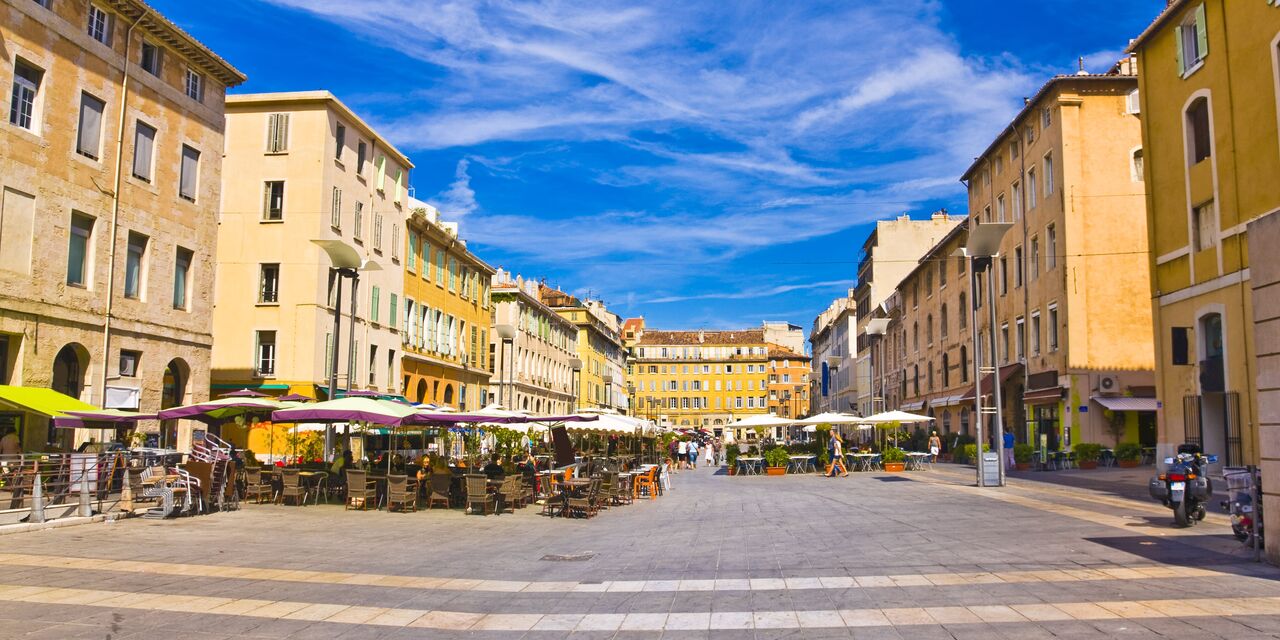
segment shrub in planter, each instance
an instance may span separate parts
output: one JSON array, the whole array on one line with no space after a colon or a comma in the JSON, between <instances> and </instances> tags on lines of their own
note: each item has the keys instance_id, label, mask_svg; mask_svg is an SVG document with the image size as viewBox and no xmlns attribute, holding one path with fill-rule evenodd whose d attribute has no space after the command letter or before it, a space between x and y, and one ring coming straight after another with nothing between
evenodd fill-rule
<instances>
[{"instance_id":1,"label":"shrub in planter","mask_svg":"<svg viewBox=\"0 0 1280 640\"><path fill-rule=\"evenodd\" d=\"M905 454L903 450L897 447L887 447L882 454L882 460L885 471L894 472L899 472L904 470L904 466Z\"/></svg>"},{"instance_id":2,"label":"shrub in planter","mask_svg":"<svg viewBox=\"0 0 1280 640\"><path fill-rule=\"evenodd\" d=\"M964 464L971 464L976 463L977 457L977 444L964 444L959 449L957 455L958 459L957 461Z\"/></svg>"},{"instance_id":3,"label":"shrub in planter","mask_svg":"<svg viewBox=\"0 0 1280 640\"><path fill-rule=\"evenodd\" d=\"M1115 455L1120 467L1126 468L1130 468L1138 466L1142 456L1142 450L1141 445L1134 443L1122 443L1115 448Z\"/></svg>"},{"instance_id":4,"label":"shrub in planter","mask_svg":"<svg viewBox=\"0 0 1280 640\"><path fill-rule=\"evenodd\" d=\"M1076 443L1073 448L1075 454L1077 465L1082 469L1094 469L1101 454L1102 446L1096 443Z\"/></svg>"},{"instance_id":5,"label":"shrub in planter","mask_svg":"<svg viewBox=\"0 0 1280 640\"><path fill-rule=\"evenodd\" d=\"M1016 469L1022 471L1028 470L1034 455L1035 449L1029 444L1022 443L1014 445L1013 452Z\"/></svg>"},{"instance_id":6,"label":"shrub in planter","mask_svg":"<svg viewBox=\"0 0 1280 640\"><path fill-rule=\"evenodd\" d=\"M724 448L726 461L728 468L728 472L731 476L736 474L737 460L740 455L740 451L738 447L734 446L727 446Z\"/></svg>"},{"instance_id":7,"label":"shrub in planter","mask_svg":"<svg viewBox=\"0 0 1280 640\"><path fill-rule=\"evenodd\" d=\"M784 475L790 460L790 452L784 447L774 447L766 450L763 456L767 466L766 474L770 475Z\"/></svg>"}]
</instances>

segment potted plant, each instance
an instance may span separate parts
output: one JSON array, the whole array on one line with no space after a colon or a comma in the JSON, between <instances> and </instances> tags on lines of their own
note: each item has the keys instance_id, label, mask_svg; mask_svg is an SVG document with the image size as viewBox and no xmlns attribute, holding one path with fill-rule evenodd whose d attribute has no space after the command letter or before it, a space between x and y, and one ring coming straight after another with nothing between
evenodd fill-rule
<instances>
[{"instance_id":1,"label":"potted plant","mask_svg":"<svg viewBox=\"0 0 1280 640\"><path fill-rule=\"evenodd\" d=\"M1118 466L1122 468L1133 468L1138 466L1142 456L1142 447L1137 443L1127 442L1117 446L1115 450L1115 456L1118 462Z\"/></svg>"},{"instance_id":2,"label":"potted plant","mask_svg":"<svg viewBox=\"0 0 1280 640\"><path fill-rule=\"evenodd\" d=\"M767 475L785 475L790 459L790 455L788 451L785 447L774 447L766 450L764 454Z\"/></svg>"},{"instance_id":3,"label":"potted plant","mask_svg":"<svg viewBox=\"0 0 1280 640\"><path fill-rule=\"evenodd\" d=\"M1098 460L1101 454L1102 448L1100 444L1092 443L1077 443L1073 448L1077 464L1080 469L1096 469Z\"/></svg>"},{"instance_id":4,"label":"potted plant","mask_svg":"<svg viewBox=\"0 0 1280 640\"><path fill-rule=\"evenodd\" d=\"M1031 463L1034 456L1034 449L1031 444L1022 443L1014 445L1013 452L1015 463L1015 468L1019 471L1025 471L1030 469Z\"/></svg>"},{"instance_id":5,"label":"potted plant","mask_svg":"<svg viewBox=\"0 0 1280 640\"><path fill-rule=\"evenodd\" d=\"M731 446L727 445L724 447L725 457L729 475L736 475L737 461L740 454L740 449L736 446Z\"/></svg>"},{"instance_id":6,"label":"potted plant","mask_svg":"<svg viewBox=\"0 0 1280 640\"><path fill-rule=\"evenodd\" d=\"M905 454L901 448L891 446L883 450L882 457L883 467L886 472L902 472L905 468Z\"/></svg>"}]
</instances>

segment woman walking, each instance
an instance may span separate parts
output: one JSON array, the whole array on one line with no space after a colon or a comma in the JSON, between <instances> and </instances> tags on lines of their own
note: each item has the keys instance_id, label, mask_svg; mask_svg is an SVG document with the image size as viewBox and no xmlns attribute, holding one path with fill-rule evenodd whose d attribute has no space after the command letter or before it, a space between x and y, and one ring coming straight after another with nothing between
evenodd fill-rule
<instances>
[{"instance_id":1,"label":"woman walking","mask_svg":"<svg viewBox=\"0 0 1280 640\"><path fill-rule=\"evenodd\" d=\"M833 431L831 445L832 458L828 477L834 477L837 468L841 471L841 477L848 476L848 472L844 462L842 442L838 432Z\"/></svg>"}]
</instances>

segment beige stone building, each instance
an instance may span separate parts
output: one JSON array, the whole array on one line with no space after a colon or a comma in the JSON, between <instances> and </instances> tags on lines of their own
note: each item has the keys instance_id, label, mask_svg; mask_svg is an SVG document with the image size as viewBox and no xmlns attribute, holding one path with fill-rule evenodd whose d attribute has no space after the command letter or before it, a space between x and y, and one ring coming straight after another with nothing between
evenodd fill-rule
<instances>
[{"instance_id":1,"label":"beige stone building","mask_svg":"<svg viewBox=\"0 0 1280 640\"><path fill-rule=\"evenodd\" d=\"M317 92L239 95L227 100L226 163L236 169L223 174L217 269L218 285L213 312L214 338L212 383L215 391L246 386L274 394L297 393L316 398L327 398L332 352L338 348L338 389L373 390L389 394L401 393L401 365L405 229L409 214L406 189L411 162L331 93ZM353 319L351 278L342 278L340 335L333 336L336 284L332 258L316 241L361 265Z\"/></svg>"},{"instance_id":2,"label":"beige stone building","mask_svg":"<svg viewBox=\"0 0 1280 640\"><path fill-rule=\"evenodd\" d=\"M855 290L850 289L846 296L836 299L822 312L815 317L808 339L811 345L811 414L830 412L848 412L856 403L857 386L852 364L856 351L857 322L853 295Z\"/></svg>"},{"instance_id":3,"label":"beige stone building","mask_svg":"<svg viewBox=\"0 0 1280 640\"><path fill-rule=\"evenodd\" d=\"M578 358L578 327L540 301L538 291L540 283L500 270L495 274L491 297L494 308L494 326L489 347L492 366L490 396L504 406L541 415L565 415L573 409L574 360ZM508 339L502 334L508 331L513 335Z\"/></svg>"},{"instance_id":4,"label":"beige stone building","mask_svg":"<svg viewBox=\"0 0 1280 640\"><path fill-rule=\"evenodd\" d=\"M149 411L207 398L217 216L222 168L224 91L246 80L239 71L142 2L130 0L41 2L29 0L0 0L0 80L8 100L0 140L0 384L50 388L97 405ZM48 420L9 404L0 406L0 425L17 426L25 449L36 450L69 445L68 439L48 428ZM172 424L162 440L168 446L185 446Z\"/></svg>"},{"instance_id":5,"label":"beige stone building","mask_svg":"<svg viewBox=\"0 0 1280 640\"><path fill-rule=\"evenodd\" d=\"M1083 441L1112 445L1118 440L1155 445L1154 359L1150 315L1144 193L1141 158L1141 125L1134 94L1138 84L1129 60L1103 75L1058 76L1046 82L963 175L969 192L970 226L1002 221L1014 224L1004 237L991 270L980 275L978 326L981 336L973 353L993 354L999 363L1005 428L1012 430L1018 441L1062 449ZM993 350L985 290L989 277L995 286L996 330ZM959 313L949 315L952 333L958 327Z\"/></svg>"},{"instance_id":6,"label":"beige stone building","mask_svg":"<svg viewBox=\"0 0 1280 640\"><path fill-rule=\"evenodd\" d=\"M546 285L539 285L539 297L542 302L577 327L577 355L580 368L574 375L576 402L575 409L602 409L630 413L631 402L626 375L627 353L622 340L622 319L608 310L604 302L599 300L581 300L564 292Z\"/></svg>"}]
</instances>

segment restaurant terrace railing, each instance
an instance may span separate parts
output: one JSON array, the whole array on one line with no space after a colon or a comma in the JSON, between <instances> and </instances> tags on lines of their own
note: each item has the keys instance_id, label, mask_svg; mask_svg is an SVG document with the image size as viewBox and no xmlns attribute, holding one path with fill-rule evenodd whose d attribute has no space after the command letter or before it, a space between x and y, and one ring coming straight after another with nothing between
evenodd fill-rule
<instances>
[{"instance_id":1,"label":"restaurant terrace railing","mask_svg":"<svg viewBox=\"0 0 1280 640\"><path fill-rule=\"evenodd\" d=\"M183 455L172 451L152 449L137 449L97 453L18 454L0 456L0 525L45 522L64 518L128 512L149 502L160 507L166 489L182 494L191 482L188 475L177 469ZM147 469L168 479L141 484Z\"/></svg>"}]
</instances>

